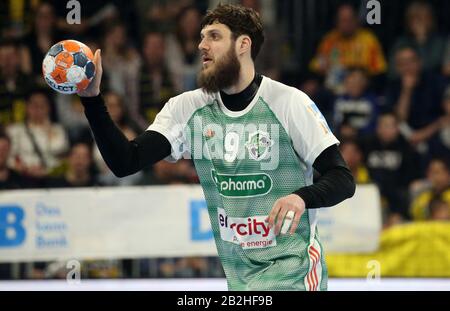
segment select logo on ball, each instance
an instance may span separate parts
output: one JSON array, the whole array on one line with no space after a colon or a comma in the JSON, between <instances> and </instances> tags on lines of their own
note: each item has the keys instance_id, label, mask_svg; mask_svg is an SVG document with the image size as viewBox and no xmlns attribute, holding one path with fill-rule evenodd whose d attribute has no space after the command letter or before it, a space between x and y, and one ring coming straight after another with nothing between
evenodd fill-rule
<instances>
[{"instance_id":1,"label":"select logo on ball","mask_svg":"<svg viewBox=\"0 0 450 311\"><path fill-rule=\"evenodd\" d=\"M63 84L58 84L53 81L47 77L45 77L45 80L50 87L56 91L65 94L72 94L76 92L77 90L75 85L75 87L71 85Z\"/></svg>"}]
</instances>

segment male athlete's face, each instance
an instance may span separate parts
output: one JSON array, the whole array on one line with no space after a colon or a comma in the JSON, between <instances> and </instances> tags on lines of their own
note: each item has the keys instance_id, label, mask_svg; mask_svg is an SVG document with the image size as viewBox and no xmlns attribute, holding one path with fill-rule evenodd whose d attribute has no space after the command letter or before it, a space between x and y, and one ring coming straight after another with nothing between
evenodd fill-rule
<instances>
[{"instance_id":1,"label":"male athlete's face","mask_svg":"<svg viewBox=\"0 0 450 311\"><path fill-rule=\"evenodd\" d=\"M199 74L198 79L199 86L203 88L208 92L216 92L222 89L232 86L238 80L241 66L236 51L236 42L232 36L231 30L225 24L213 23L215 24L205 26L201 32L201 41L198 47L201 53L202 59L202 68Z\"/></svg>"}]
</instances>

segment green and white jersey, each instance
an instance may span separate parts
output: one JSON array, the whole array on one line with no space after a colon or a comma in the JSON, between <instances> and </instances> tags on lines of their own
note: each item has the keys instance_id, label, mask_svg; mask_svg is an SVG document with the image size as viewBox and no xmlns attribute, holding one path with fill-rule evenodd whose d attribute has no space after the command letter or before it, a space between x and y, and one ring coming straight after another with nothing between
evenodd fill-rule
<instances>
[{"instance_id":1,"label":"green and white jersey","mask_svg":"<svg viewBox=\"0 0 450 311\"><path fill-rule=\"evenodd\" d=\"M307 210L303 215L295 234L275 236L265 221L276 200L312 183L312 165L317 156L326 148L338 142L317 107L303 92L270 79L264 76L254 99L245 110L237 112L230 111L223 105L219 93L209 94L200 89L184 93L169 100L148 129L156 131L164 135L172 145L172 154L167 160L176 160L186 156L193 159L204 193L217 248L227 278L229 290L327 290L327 275L323 252L316 227L316 210Z\"/></svg>"}]
</instances>

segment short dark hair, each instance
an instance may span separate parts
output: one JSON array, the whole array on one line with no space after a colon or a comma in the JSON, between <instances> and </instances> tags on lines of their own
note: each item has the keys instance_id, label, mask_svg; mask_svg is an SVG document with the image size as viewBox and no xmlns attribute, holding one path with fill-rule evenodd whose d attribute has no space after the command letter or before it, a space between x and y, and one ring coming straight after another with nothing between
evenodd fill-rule
<instances>
[{"instance_id":1,"label":"short dark hair","mask_svg":"<svg viewBox=\"0 0 450 311\"><path fill-rule=\"evenodd\" d=\"M259 52L264 41L263 25L258 14L255 10L240 5L226 4L219 4L215 9L206 13L201 23L201 29L208 25L213 24L217 22L225 25L230 28L234 39L235 39L244 34L249 36L252 42L251 51L251 56L253 60L255 60Z\"/></svg>"}]
</instances>

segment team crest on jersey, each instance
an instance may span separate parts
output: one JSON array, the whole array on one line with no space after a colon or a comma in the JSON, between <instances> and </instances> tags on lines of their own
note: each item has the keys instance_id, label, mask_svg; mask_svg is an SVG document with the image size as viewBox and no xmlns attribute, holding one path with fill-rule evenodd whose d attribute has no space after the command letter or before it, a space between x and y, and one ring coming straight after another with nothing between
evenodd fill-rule
<instances>
[{"instance_id":1,"label":"team crest on jersey","mask_svg":"<svg viewBox=\"0 0 450 311\"><path fill-rule=\"evenodd\" d=\"M271 140L270 135L266 132L259 130L250 134L248 140L244 146L248 149L249 155L253 160L259 161L266 158L269 152L269 148L275 143Z\"/></svg>"}]
</instances>

